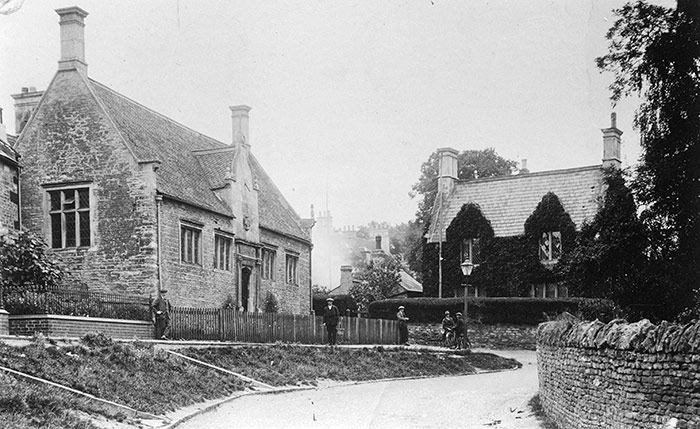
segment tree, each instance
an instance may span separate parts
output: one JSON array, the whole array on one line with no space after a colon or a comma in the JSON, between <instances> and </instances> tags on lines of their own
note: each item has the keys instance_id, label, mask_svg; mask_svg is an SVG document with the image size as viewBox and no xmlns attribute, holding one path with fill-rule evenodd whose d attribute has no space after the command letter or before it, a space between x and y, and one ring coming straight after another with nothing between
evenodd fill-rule
<instances>
[{"instance_id":1,"label":"tree","mask_svg":"<svg viewBox=\"0 0 700 429\"><path fill-rule=\"evenodd\" d=\"M664 277L663 283L675 284L674 305L692 301L692 289L697 288L700 277L700 181L700 169L697 162L700 157L700 3L696 0L678 0L676 9L647 4L644 0L630 3L615 11L617 18L607 35L609 42L609 53L596 60L600 70L611 72L615 78L610 86L613 103L628 95L637 95L642 99L635 116L635 125L642 137L642 154L633 188L636 197L643 208L641 218L650 231L649 266L658 269L647 276Z\"/></svg>"},{"instance_id":2,"label":"tree","mask_svg":"<svg viewBox=\"0 0 700 429\"><path fill-rule=\"evenodd\" d=\"M400 286L399 264L391 258L387 258L372 261L361 268L356 276L360 283L354 283L349 292L350 296L354 299L361 311L366 311L370 303L376 300L384 299L390 297L395 290Z\"/></svg>"},{"instance_id":3,"label":"tree","mask_svg":"<svg viewBox=\"0 0 700 429\"><path fill-rule=\"evenodd\" d=\"M417 183L412 186L411 197L420 196L416 218L410 227L411 234L403 244L407 250L407 261L411 271L418 273L424 288L424 294L428 296L437 296L438 289L437 282L437 266L438 252L435 245L428 245L424 237L429 227L432 209L437 195L437 181L439 173L439 158L436 150L421 167L421 174ZM497 154L493 148L489 148L482 150L464 150L458 156L458 178L462 180L510 175L514 172L517 165L515 161L505 159Z\"/></svg>"},{"instance_id":4,"label":"tree","mask_svg":"<svg viewBox=\"0 0 700 429\"><path fill-rule=\"evenodd\" d=\"M615 169L605 171L604 181L606 189L603 205L591 222L584 224L578 237L576 247L564 257L560 264L562 274L570 291L576 296L602 298L610 299L627 310L630 315L636 318L639 309L658 298L658 290L641 290L643 282L639 274L646 268L645 250L648 246L644 227L638 217L636 204L631 191L627 185L622 171Z\"/></svg>"},{"instance_id":5,"label":"tree","mask_svg":"<svg viewBox=\"0 0 700 429\"><path fill-rule=\"evenodd\" d=\"M31 290L37 292L43 292L58 285L65 274L63 269L46 253L47 245L42 239L31 233L24 231L19 232L0 235L0 284L5 290L18 291Z\"/></svg>"}]
</instances>

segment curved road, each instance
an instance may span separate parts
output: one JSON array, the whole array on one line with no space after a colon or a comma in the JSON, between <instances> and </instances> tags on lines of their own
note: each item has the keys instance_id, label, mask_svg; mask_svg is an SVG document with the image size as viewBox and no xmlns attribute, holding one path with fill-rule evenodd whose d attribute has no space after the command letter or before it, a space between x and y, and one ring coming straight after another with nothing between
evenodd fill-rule
<instances>
[{"instance_id":1,"label":"curved road","mask_svg":"<svg viewBox=\"0 0 700 429\"><path fill-rule=\"evenodd\" d=\"M500 351L478 350L516 359L524 365L521 369L494 373L424 379L378 382L328 387L291 393L244 396L192 419L178 426L184 428L327 428L332 427L379 428L540 428L539 424L528 408L528 401L537 393L538 387L535 351Z\"/></svg>"}]
</instances>

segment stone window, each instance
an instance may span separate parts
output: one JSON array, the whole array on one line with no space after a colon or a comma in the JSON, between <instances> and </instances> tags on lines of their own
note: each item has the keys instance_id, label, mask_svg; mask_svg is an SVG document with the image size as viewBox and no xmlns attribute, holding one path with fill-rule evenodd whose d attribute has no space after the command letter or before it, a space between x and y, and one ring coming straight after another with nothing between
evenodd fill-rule
<instances>
[{"instance_id":1,"label":"stone window","mask_svg":"<svg viewBox=\"0 0 700 429\"><path fill-rule=\"evenodd\" d=\"M91 246L90 197L90 189L85 187L67 189L49 190L49 210L51 237L51 247L56 249L65 248L87 247Z\"/></svg>"},{"instance_id":2,"label":"stone window","mask_svg":"<svg viewBox=\"0 0 700 429\"><path fill-rule=\"evenodd\" d=\"M297 268L298 264L298 256L287 254L286 257L286 282L292 284L298 284Z\"/></svg>"},{"instance_id":3,"label":"stone window","mask_svg":"<svg viewBox=\"0 0 700 429\"><path fill-rule=\"evenodd\" d=\"M262 272L261 274L263 279L274 280L274 272L276 252L272 249L262 248Z\"/></svg>"},{"instance_id":4,"label":"stone window","mask_svg":"<svg viewBox=\"0 0 700 429\"><path fill-rule=\"evenodd\" d=\"M180 239L181 261L192 264L201 265L201 227L185 224L181 224L180 235Z\"/></svg>"},{"instance_id":5,"label":"stone window","mask_svg":"<svg viewBox=\"0 0 700 429\"><path fill-rule=\"evenodd\" d=\"M233 240L231 238L221 234L215 234L214 241L214 267L218 269L223 270L231 271L231 249Z\"/></svg>"},{"instance_id":6,"label":"stone window","mask_svg":"<svg viewBox=\"0 0 700 429\"><path fill-rule=\"evenodd\" d=\"M543 232L539 244L539 258L542 263L556 263L562 254L562 248L561 231L554 231L552 232Z\"/></svg>"}]
</instances>

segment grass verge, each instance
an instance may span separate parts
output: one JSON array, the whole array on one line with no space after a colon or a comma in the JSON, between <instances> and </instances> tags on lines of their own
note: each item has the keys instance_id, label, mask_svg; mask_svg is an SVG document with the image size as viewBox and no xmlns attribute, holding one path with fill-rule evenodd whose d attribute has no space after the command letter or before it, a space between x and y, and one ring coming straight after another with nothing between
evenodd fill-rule
<instances>
[{"instance_id":1,"label":"grass verge","mask_svg":"<svg viewBox=\"0 0 700 429\"><path fill-rule=\"evenodd\" d=\"M467 352L447 354L441 353L429 353L379 347L371 347L357 349L341 348L336 349L290 345L276 345L272 346L209 348L205 349L191 348L180 351L188 356L247 376L274 386L297 385L315 385L318 380L327 379L337 381L360 381L402 377L453 375L475 373L477 368L491 370L515 368L521 366L517 361L485 353L473 353Z\"/></svg>"}]
</instances>

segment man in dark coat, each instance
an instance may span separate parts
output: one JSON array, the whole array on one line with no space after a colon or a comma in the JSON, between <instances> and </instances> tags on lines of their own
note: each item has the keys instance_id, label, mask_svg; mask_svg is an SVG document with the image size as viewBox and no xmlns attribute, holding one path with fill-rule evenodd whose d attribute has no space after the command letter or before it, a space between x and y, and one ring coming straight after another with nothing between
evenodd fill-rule
<instances>
[{"instance_id":1,"label":"man in dark coat","mask_svg":"<svg viewBox=\"0 0 700 429\"><path fill-rule=\"evenodd\" d=\"M156 334L156 339L168 339L170 328L170 314L169 316L170 304L162 295L166 291L161 291L161 293L151 305L152 319L155 326Z\"/></svg>"},{"instance_id":2,"label":"man in dark coat","mask_svg":"<svg viewBox=\"0 0 700 429\"><path fill-rule=\"evenodd\" d=\"M326 301L328 306L324 307L323 322L327 329L329 345L336 345L337 327L340 315L338 308L333 304L334 299L329 297Z\"/></svg>"}]
</instances>

